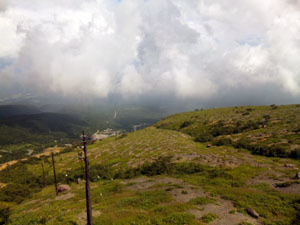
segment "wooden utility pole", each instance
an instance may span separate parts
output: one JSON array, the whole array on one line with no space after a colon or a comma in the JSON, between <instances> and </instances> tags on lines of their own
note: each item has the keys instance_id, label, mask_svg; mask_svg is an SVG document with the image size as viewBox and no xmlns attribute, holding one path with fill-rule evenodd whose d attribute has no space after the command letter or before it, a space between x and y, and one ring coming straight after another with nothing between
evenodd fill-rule
<instances>
[{"instance_id":1,"label":"wooden utility pole","mask_svg":"<svg viewBox=\"0 0 300 225\"><path fill-rule=\"evenodd\" d=\"M58 195L58 189L57 184L56 173L55 166L54 153L53 152L51 153L52 159L53 171L54 175L54 179L55 187L56 195Z\"/></svg>"},{"instance_id":2,"label":"wooden utility pole","mask_svg":"<svg viewBox=\"0 0 300 225\"><path fill-rule=\"evenodd\" d=\"M43 160L41 165L42 165L43 181L43 184L45 188L46 186L45 175L44 164L44 163Z\"/></svg>"},{"instance_id":3,"label":"wooden utility pole","mask_svg":"<svg viewBox=\"0 0 300 225\"><path fill-rule=\"evenodd\" d=\"M85 170L86 189L86 198L87 216L87 225L92 225L92 211L91 202L90 191L89 174L89 163L87 155L87 146L86 136L84 132L85 131L82 131L83 147L84 152Z\"/></svg>"}]
</instances>

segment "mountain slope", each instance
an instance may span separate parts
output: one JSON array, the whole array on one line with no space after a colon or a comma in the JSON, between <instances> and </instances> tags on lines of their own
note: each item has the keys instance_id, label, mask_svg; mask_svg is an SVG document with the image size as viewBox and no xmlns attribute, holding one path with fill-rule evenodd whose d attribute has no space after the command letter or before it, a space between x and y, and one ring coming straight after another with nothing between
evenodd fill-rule
<instances>
[{"instance_id":1,"label":"mountain slope","mask_svg":"<svg viewBox=\"0 0 300 225\"><path fill-rule=\"evenodd\" d=\"M156 124L157 128L176 130L190 135L194 137L196 142L211 142L216 145L224 145L233 146L239 148L245 148L256 154L272 156L300 158L300 105L279 106L271 105L272 106L246 107L237 107L207 110L184 113L168 117Z\"/></svg>"},{"instance_id":2,"label":"mountain slope","mask_svg":"<svg viewBox=\"0 0 300 225\"><path fill-rule=\"evenodd\" d=\"M64 114L52 113L39 113L37 114L12 116L4 120L0 120L0 126L19 127L29 129L31 132L38 133L63 132L71 136L74 135L74 131L73 127L80 126L86 126L87 124L83 121L69 115Z\"/></svg>"},{"instance_id":3,"label":"mountain slope","mask_svg":"<svg viewBox=\"0 0 300 225\"><path fill-rule=\"evenodd\" d=\"M194 113L201 112L193 112L176 115L159 122L156 126L168 123L169 129L150 127L140 131L117 137L106 139L88 146L90 164L91 184L94 224L108 225L113 224L157 224L161 225L180 224L231 224L235 225L250 224L299 224L300 194L300 181L295 179L295 175L300 169L300 162L294 159L269 157L254 155L244 149L238 149L228 145L218 146L212 146L206 142L202 143L194 141L195 137L185 134L184 127L180 128L183 122L188 121ZM38 158L31 157L28 161L21 162L0 172L0 182L3 183L0 192L0 206L1 218L11 224L85 224L85 203L84 182L78 182L78 178L83 179L83 162L78 160L78 148L62 149L61 153L55 156L58 179L60 183L68 183L71 187L71 191L55 196L51 163L51 159L46 157ZM218 116L224 115L223 120L227 122L226 113L233 109L217 109L213 115L208 109L207 114ZM41 163L44 163L47 187L43 187ZM250 208L259 214L259 218L252 218L246 211ZM172 128L180 131L168 130Z\"/></svg>"},{"instance_id":4,"label":"mountain slope","mask_svg":"<svg viewBox=\"0 0 300 225\"><path fill-rule=\"evenodd\" d=\"M35 112L34 114L26 115L16 115L0 119L0 163L22 158L28 155L41 152L44 148L52 146L59 145L70 142L70 139L78 138L81 132L82 128L87 126L87 123L72 116L54 113L39 113Z\"/></svg>"}]
</instances>

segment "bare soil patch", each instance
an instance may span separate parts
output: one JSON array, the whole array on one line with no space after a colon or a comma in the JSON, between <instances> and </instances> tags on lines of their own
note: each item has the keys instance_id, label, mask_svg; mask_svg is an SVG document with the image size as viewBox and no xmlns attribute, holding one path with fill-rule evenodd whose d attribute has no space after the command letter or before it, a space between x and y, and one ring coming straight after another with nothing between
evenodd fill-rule
<instances>
[{"instance_id":1,"label":"bare soil patch","mask_svg":"<svg viewBox=\"0 0 300 225\"><path fill-rule=\"evenodd\" d=\"M151 179L144 177L140 177L138 178L129 180L124 183L128 184L132 183L133 184L127 187L127 188L134 191L151 190L157 188L169 192L176 202L187 202L194 198L199 197L204 197L208 195L201 189L201 188L193 186L179 179L177 179L169 177L155 177Z\"/></svg>"},{"instance_id":2,"label":"bare soil patch","mask_svg":"<svg viewBox=\"0 0 300 225\"><path fill-rule=\"evenodd\" d=\"M278 188L277 186L276 190L280 191L279 192L291 194L296 194L300 195L300 184L294 183L296 184L291 184L290 186L282 188Z\"/></svg>"},{"instance_id":3,"label":"bare soil patch","mask_svg":"<svg viewBox=\"0 0 300 225\"><path fill-rule=\"evenodd\" d=\"M175 188L173 189L169 192L176 201L181 202L188 202L192 199L199 197L207 197L207 195L203 190L198 187L194 187L190 185L186 185L186 184L182 187L184 188Z\"/></svg>"},{"instance_id":4,"label":"bare soil patch","mask_svg":"<svg viewBox=\"0 0 300 225\"><path fill-rule=\"evenodd\" d=\"M204 206L202 206L203 208L189 210L188 212L194 215L195 215L196 219L201 219L201 217L210 213L213 213L217 215L217 219L211 222L210 225L237 225L242 222L246 222L257 225L260 224L257 220L247 215L237 212L231 201L224 200L222 199L218 199L217 203L208 204Z\"/></svg>"},{"instance_id":5,"label":"bare soil patch","mask_svg":"<svg viewBox=\"0 0 300 225\"><path fill-rule=\"evenodd\" d=\"M77 221L79 225L86 225L87 217L86 210L85 210L79 214L78 215L78 221ZM102 214L101 211L94 210L92 213L93 218L94 217L97 217L101 215Z\"/></svg>"},{"instance_id":6,"label":"bare soil patch","mask_svg":"<svg viewBox=\"0 0 300 225\"><path fill-rule=\"evenodd\" d=\"M73 198L75 195L74 193L69 192L69 193L57 196L55 199L56 200L65 200Z\"/></svg>"},{"instance_id":7,"label":"bare soil patch","mask_svg":"<svg viewBox=\"0 0 300 225\"><path fill-rule=\"evenodd\" d=\"M128 186L127 189L135 191L152 189L154 185L165 185L169 184L169 185L173 184L177 184L178 185L183 183L183 181L178 179L167 177L155 177L151 178L145 177L139 177L133 179L127 180L124 182L122 183L130 185ZM129 184L133 184L131 185Z\"/></svg>"}]
</instances>

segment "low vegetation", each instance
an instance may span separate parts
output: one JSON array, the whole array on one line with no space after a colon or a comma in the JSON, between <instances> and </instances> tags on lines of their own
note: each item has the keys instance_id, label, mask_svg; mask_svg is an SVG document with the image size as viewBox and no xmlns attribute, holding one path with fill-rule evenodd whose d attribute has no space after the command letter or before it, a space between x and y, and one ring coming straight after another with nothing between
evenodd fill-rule
<instances>
[{"instance_id":1,"label":"low vegetation","mask_svg":"<svg viewBox=\"0 0 300 225\"><path fill-rule=\"evenodd\" d=\"M226 224L226 218L233 218L234 224L248 224L277 225L300 224L300 194L298 190L300 183L295 177L300 168L300 162L289 155L269 155L264 152L255 152L247 147L234 145L245 140L252 140L254 135L260 135L265 132L272 132L276 134L278 128L272 120L274 118L286 121L282 108L286 109L286 113L294 122L283 127L297 126L297 115L289 114L289 110L299 110L296 106L270 106L266 107L250 107L200 111L176 115L165 119L152 127L120 137L112 137L88 146L90 163L91 185L94 224L109 225L145 224L162 225L181 225ZM83 162L78 159L78 148L65 148L55 155L56 167L59 182L70 185L71 191L56 196L54 191L51 159L46 156L38 158L33 156L8 167L0 172L0 224L45 224L49 225L64 224L85 224L85 195L83 171ZM229 115L239 115L244 128L236 133L226 133L219 127L227 127ZM262 118L262 121L268 120L267 127L256 128L241 118L253 115L253 119ZM278 144L277 139L264 135L264 142L257 138L256 142ZM197 139L202 129L207 130L210 137L204 142ZM290 138L292 146L297 145L298 140L292 138L290 132L279 133L278 141L282 134ZM250 207L260 216L253 219L248 213ZM43 162L45 173L45 187L41 167ZM225 120L221 126L217 119ZM294 152L295 150L288 149L284 152ZM259 117L258 111L263 115L270 115ZM189 121L199 114L196 120ZM201 125L204 117L205 127Z\"/></svg>"},{"instance_id":2,"label":"low vegetation","mask_svg":"<svg viewBox=\"0 0 300 225\"><path fill-rule=\"evenodd\" d=\"M237 107L205 110L179 114L165 118L155 125L158 128L174 130L182 132L193 136L195 141L200 142L211 142L217 146L227 145L237 148L244 148L249 150L255 154L276 157L288 157L298 159L300 155L300 107L297 105L282 106L270 105L272 106L246 107Z\"/></svg>"}]
</instances>

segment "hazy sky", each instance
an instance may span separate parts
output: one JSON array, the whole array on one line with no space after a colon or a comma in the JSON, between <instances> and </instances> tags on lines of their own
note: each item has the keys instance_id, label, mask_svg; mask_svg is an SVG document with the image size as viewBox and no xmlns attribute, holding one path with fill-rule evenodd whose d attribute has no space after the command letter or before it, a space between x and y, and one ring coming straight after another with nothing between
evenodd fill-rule
<instances>
[{"instance_id":1,"label":"hazy sky","mask_svg":"<svg viewBox=\"0 0 300 225\"><path fill-rule=\"evenodd\" d=\"M225 100L230 104L239 104L246 103L257 104L261 102L276 101L287 103L300 99L300 1L294 0L123 0L0 0L0 92L2 96L18 91L41 95L60 95L69 97L81 95L104 98L112 94L121 95L125 98L144 96L174 96L178 99L194 99L205 102Z\"/></svg>"}]
</instances>

